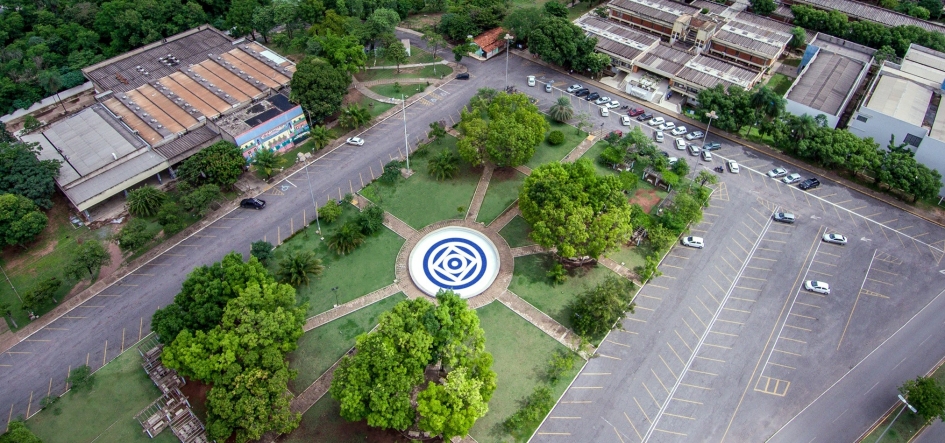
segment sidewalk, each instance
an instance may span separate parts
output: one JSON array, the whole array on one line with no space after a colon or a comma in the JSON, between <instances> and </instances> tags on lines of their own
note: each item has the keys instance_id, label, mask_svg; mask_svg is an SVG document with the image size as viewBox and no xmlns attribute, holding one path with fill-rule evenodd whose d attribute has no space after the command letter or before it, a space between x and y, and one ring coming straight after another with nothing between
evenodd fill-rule
<instances>
[{"instance_id":1,"label":"sidewalk","mask_svg":"<svg viewBox=\"0 0 945 443\"><path fill-rule=\"evenodd\" d=\"M447 65L450 63L446 60L442 60L437 62L424 63L410 64L403 64L399 66L400 69L409 68L429 66L436 65ZM385 69L398 69L397 64L392 66L379 66L367 67L366 70Z\"/></svg>"}]
</instances>

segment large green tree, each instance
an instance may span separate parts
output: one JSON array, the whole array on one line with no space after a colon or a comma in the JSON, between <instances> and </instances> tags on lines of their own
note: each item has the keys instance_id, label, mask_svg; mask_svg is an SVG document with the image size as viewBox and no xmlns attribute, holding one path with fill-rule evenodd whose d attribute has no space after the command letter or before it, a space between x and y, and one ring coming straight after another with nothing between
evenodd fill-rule
<instances>
[{"instance_id":1,"label":"large green tree","mask_svg":"<svg viewBox=\"0 0 945 443\"><path fill-rule=\"evenodd\" d=\"M376 330L358 337L355 354L344 357L335 373L329 393L341 403L341 416L352 421L366 420L369 426L404 430L416 423L423 430L447 438L466 435L474 423L488 411L488 402L496 387L496 375L491 369L492 357L485 349L485 338L477 315L453 292L441 292L437 296L438 306L422 299L404 301L382 316ZM437 366L444 382L425 383L424 371Z\"/></svg>"},{"instance_id":2,"label":"large green tree","mask_svg":"<svg viewBox=\"0 0 945 443\"><path fill-rule=\"evenodd\" d=\"M535 105L530 102L528 96L520 93L510 94L502 92L480 105L472 104L473 111L462 111L459 128L462 135L458 143L460 156L465 160L475 165L481 164L486 157L500 167L517 166L525 163L534 155L535 149L542 141L549 127L548 123ZM480 112L480 106L485 106L485 112Z\"/></svg>"},{"instance_id":3,"label":"large green tree","mask_svg":"<svg viewBox=\"0 0 945 443\"><path fill-rule=\"evenodd\" d=\"M236 182L244 170L247 161L243 156L239 147L232 143L225 141L220 141L200 151L196 154L184 160L177 170L178 176L192 186L196 187L206 184L212 184L224 189L230 189Z\"/></svg>"},{"instance_id":4,"label":"large green tree","mask_svg":"<svg viewBox=\"0 0 945 443\"><path fill-rule=\"evenodd\" d=\"M37 207L32 201L25 197L13 194L0 194L0 245L24 245L30 242L45 229L49 219Z\"/></svg>"},{"instance_id":5,"label":"large green tree","mask_svg":"<svg viewBox=\"0 0 945 443\"><path fill-rule=\"evenodd\" d=\"M624 319L627 311L633 312L634 307L632 303L635 287L634 283L626 278L611 276L595 287L582 293L570 303L571 323L576 333L591 340L601 339L620 320Z\"/></svg>"},{"instance_id":6,"label":"large green tree","mask_svg":"<svg viewBox=\"0 0 945 443\"><path fill-rule=\"evenodd\" d=\"M574 163L549 163L534 169L531 175L525 179L519 202L523 217L532 227L531 239L545 248L556 248L559 256L578 260L596 259L622 242L628 240L633 231L630 222L631 209L622 191L622 185L616 176L599 176L590 161L582 159Z\"/></svg>"},{"instance_id":7,"label":"large green tree","mask_svg":"<svg viewBox=\"0 0 945 443\"><path fill-rule=\"evenodd\" d=\"M17 142L0 142L0 194L9 193L23 196L31 200L41 208L48 209L52 206L51 196L55 191L55 179L58 175L61 161L55 160L39 160L38 155L40 151L39 145Z\"/></svg>"},{"instance_id":8,"label":"large green tree","mask_svg":"<svg viewBox=\"0 0 945 443\"><path fill-rule=\"evenodd\" d=\"M81 244L73 251L70 262L66 265L65 272L66 274L75 278L81 278L87 275L93 276L98 273L101 267L111 263L111 256L102 243L96 240L88 240Z\"/></svg>"},{"instance_id":9,"label":"large green tree","mask_svg":"<svg viewBox=\"0 0 945 443\"><path fill-rule=\"evenodd\" d=\"M916 408L918 415L928 422L938 418L945 420L945 389L933 378L920 376L913 380L906 380L899 388L900 393L907 398L907 401Z\"/></svg>"},{"instance_id":10,"label":"large green tree","mask_svg":"<svg viewBox=\"0 0 945 443\"><path fill-rule=\"evenodd\" d=\"M529 33L529 51L539 56L542 60L565 67L572 67L582 70L579 65L582 58L593 53L597 42L596 38L587 37L583 29L564 18L546 15L536 28Z\"/></svg>"},{"instance_id":11,"label":"large green tree","mask_svg":"<svg viewBox=\"0 0 945 443\"><path fill-rule=\"evenodd\" d=\"M35 435L28 429L23 421L15 420L8 423L6 431L2 434L0 434L0 443L44 443Z\"/></svg>"},{"instance_id":12,"label":"large green tree","mask_svg":"<svg viewBox=\"0 0 945 443\"><path fill-rule=\"evenodd\" d=\"M337 69L328 63L315 57L305 57L297 66L291 81L291 99L300 104L305 112L310 124L314 125L322 122L328 117L339 110L351 80L350 74L346 71Z\"/></svg>"},{"instance_id":13,"label":"large green tree","mask_svg":"<svg viewBox=\"0 0 945 443\"><path fill-rule=\"evenodd\" d=\"M361 43L355 36L351 35L338 36L332 32L328 32L325 36L315 38L318 44L318 48L317 55L328 61L336 69L353 74L366 66L367 56Z\"/></svg>"}]
</instances>

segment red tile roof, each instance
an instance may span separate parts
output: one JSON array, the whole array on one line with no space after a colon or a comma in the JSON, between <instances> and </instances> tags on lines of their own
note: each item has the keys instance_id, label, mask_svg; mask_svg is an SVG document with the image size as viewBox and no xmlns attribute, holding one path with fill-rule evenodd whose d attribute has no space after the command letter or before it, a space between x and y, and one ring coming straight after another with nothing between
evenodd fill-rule
<instances>
[{"instance_id":1,"label":"red tile roof","mask_svg":"<svg viewBox=\"0 0 945 443\"><path fill-rule=\"evenodd\" d=\"M505 45L504 37L506 32L503 28L499 27L485 32L474 38L474 41L486 54L497 48Z\"/></svg>"}]
</instances>

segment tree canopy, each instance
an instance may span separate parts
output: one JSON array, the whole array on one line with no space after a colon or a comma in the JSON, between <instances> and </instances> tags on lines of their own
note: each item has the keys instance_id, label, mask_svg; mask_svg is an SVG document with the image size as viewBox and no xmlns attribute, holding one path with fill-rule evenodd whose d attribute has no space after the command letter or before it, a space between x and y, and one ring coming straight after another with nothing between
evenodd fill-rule
<instances>
[{"instance_id":1,"label":"tree canopy","mask_svg":"<svg viewBox=\"0 0 945 443\"><path fill-rule=\"evenodd\" d=\"M491 369L492 357L485 349L485 338L476 314L454 293L448 291L437 294L438 306L424 299L406 300L381 316L377 329L357 338L355 355L344 356L335 373L329 393L341 403L341 416L350 421L366 420L369 426L405 430L415 425L420 429L447 438L466 435L474 423L488 411L488 402L496 387L496 375ZM433 365L437 365L445 382L425 382L424 371Z\"/></svg>"},{"instance_id":2,"label":"tree canopy","mask_svg":"<svg viewBox=\"0 0 945 443\"><path fill-rule=\"evenodd\" d=\"M49 219L37 207L32 201L23 196L12 194L0 194L0 245L24 245L30 242L45 229Z\"/></svg>"},{"instance_id":3,"label":"tree canopy","mask_svg":"<svg viewBox=\"0 0 945 443\"><path fill-rule=\"evenodd\" d=\"M224 189L229 189L235 184L239 177L243 173L246 162L239 147L232 143L225 141L219 141L183 161L177 171L179 177L193 187L197 187L207 184L212 184Z\"/></svg>"},{"instance_id":4,"label":"tree canopy","mask_svg":"<svg viewBox=\"0 0 945 443\"><path fill-rule=\"evenodd\" d=\"M543 115L534 104L530 102L528 96L520 93L510 94L501 91L490 98L476 97L471 101L472 111L462 110L459 128L462 135L458 143L460 157L474 165L479 165L487 158L500 167L521 165L528 161L534 154L536 148L544 138L549 126Z\"/></svg>"},{"instance_id":5,"label":"tree canopy","mask_svg":"<svg viewBox=\"0 0 945 443\"><path fill-rule=\"evenodd\" d=\"M324 61L314 57L306 57L299 63L291 81L291 99L301 105L311 125L322 122L341 108L342 101L351 81L351 76L348 72L336 68Z\"/></svg>"},{"instance_id":6,"label":"tree canopy","mask_svg":"<svg viewBox=\"0 0 945 443\"><path fill-rule=\"evenodd\" d=\"M38 154L40 150L38 144L11 142L0 142L0 194L8 193L20 195L29 199L38 206L45 209L52 207L51 197L55 190L55 178L59 175L60 161L56 160L38 160Z\"/></svg>"},{"instance_id":7,"label":"tree canopy","mask_svg":"<svg viewBox=\"0 0 945 443\"><path fill-rule=\"evenodd\" d=\"M571 302L571 322L576 333L591 340L600 339L620 320L624 319L627 311L633 312L632 301L635 287L634 283L626 278L611 276L593 288L585 291Z\"/></svg>"},{"instance_id":8,"label":"tree canopy","mask_svg":"<svg viewBox=\"0 0 945 443\"><path fill-rule=\"evenodd\" d=\"M900 392L917 411L916 413L926 421L930 421L936 418L945 420L945 390L933 377L920 377L913 380L906 380L899 388Z\"/></svg>"},{"instance_id":9,"label":"tree canopy","mask_svg":"<svg viewBox=\"0 0 945 443\"><path fill-rule=\"evenodd\" d=\"M615 247L621 242L628 240L633 231L630 222L631 210L617 176L599 176L590 161L582 159L574 163L549 163L534 169L531 175L525 179L519 202L523 217L532 227L531 239L545 248L557 248L558 255L565 258L589 258L596 259L605 252Z\"/></svg>"}]
</instances>

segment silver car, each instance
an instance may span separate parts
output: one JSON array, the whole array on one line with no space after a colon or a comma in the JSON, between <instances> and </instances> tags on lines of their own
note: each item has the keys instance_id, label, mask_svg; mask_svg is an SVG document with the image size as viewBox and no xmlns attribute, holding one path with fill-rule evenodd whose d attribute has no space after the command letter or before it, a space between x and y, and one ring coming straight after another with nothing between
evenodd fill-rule
<instances>
[{"instance_id":1,"label":"silver car","mask_svg":"<svg viewBox=\"0 0 945 443\"><path fill-rule=\"evenodd\" d=\"M804 286L806 290L817 293L826 295L830 295L830 289L829 284L819 281L810 280L805 282Z\"/></svg>"},{"instance_id":2,"label":"silver car","mask_svg":"<svg viewBox=\"0 0 945 443\"><path fill-rule=\"evenodd\" d=\"M767 176L771 178L778 178L787 175L787 171L785 169L781 168L775 168L768 172Z\"/></svg>"},{"instance_id":3,"label":"silver car","mask_svg":"<svg viewBox=\"0 0 945 443\"><path fill-rule=\"evenodd\" d=\"M800 181L803 178L797 173L792 173L788 175L781 179L782 182L788 184L792 184Z\"/></svg>"},{"instance_id":4,"label":"silver car","mask_svg":"<svg viewBox=\"0 0 945 443\"><path fill-rule=\"evenodd\" d=\"M828 233L823 236L823 241L829 243L841 245L847 245L847 238L840 234L834 233Z\"/></svg>"}]
</instances>

